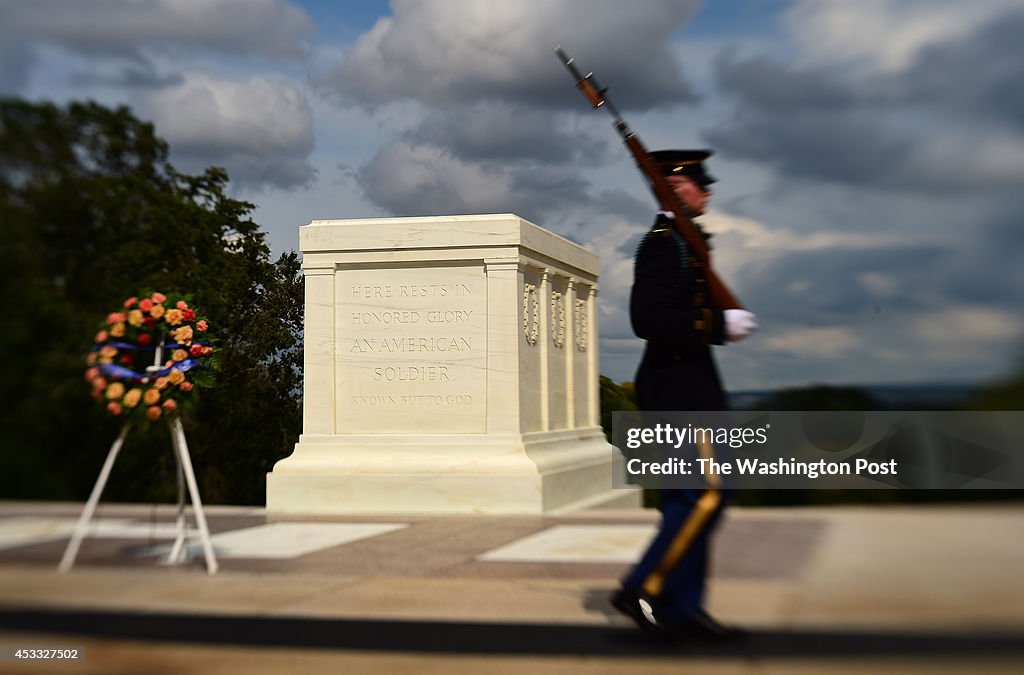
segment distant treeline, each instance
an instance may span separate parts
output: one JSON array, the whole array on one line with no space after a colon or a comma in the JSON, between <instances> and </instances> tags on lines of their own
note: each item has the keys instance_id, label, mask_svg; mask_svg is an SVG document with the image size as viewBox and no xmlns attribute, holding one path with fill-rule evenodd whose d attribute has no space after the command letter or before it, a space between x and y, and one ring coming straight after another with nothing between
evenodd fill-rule
<instances>
[{"instance_id":1,"label":"distant treeline","mask_svg":"<svg viewBox=\"0 0 1024 675\"><path fill-rule=\"evenodd\" d=\"M980 387L886 387L876 388L838 387L823 385L784 389L774 392L745 393L733 399L735 409L775 411L985 410L1024 410L1024 369L1019 373L999 383ZM744 505L805 505L851 503L917 503L963 501L1024 500L1024 490L745 490L735 494L735 502ZM613 411L636 410L633 382L617 384L608 378L601 377L601 420L606 435L611 439ZM644 504L656 507L657 495L647 490Z\"/></svg>"}]
</instances>

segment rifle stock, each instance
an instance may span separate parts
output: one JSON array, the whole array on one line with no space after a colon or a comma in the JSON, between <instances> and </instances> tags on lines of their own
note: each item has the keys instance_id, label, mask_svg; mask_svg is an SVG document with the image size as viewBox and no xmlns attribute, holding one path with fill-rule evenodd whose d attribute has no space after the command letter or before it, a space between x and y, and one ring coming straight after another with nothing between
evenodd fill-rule
<instances>
[{"instance_id":1,"label":"rifle stock","mask_svg":"<svg viewBox=\"0 0 1024 675\"><path fill-rule=\"evenodd\" d=\"M667 181L637 135L633 133L606 96L607 89L598 87L592 72L583 77L572 59L558 46L554 51L575 79L578 87L594 108L606 107L614 119L614 124L659 203L669 206L675 217L675 227L703 267L709 293L714 307L724 310L744 307L728 288L712 268L709 248L704 237L693 222L687 210Z\"/></svg>"}]
</instances>

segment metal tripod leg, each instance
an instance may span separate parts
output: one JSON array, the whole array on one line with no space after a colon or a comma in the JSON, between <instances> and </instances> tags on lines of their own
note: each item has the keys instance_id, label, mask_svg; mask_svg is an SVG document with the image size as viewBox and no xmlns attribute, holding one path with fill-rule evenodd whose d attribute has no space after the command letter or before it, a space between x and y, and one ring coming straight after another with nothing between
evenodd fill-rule
<instances>
[{"instance_id":1,"label":"metal tripod leg","mask_svg":"<svg viewBox=\"0 0 1024 675\"><path fill-rule=\"evenodd\" d=\"M64 573L70 570L73 565L82 541L96 508L117 456L123 444L130 426L126 423L122 428L120 433L112 445L87 503L77 523L71 539L58 566L58 571Z\"/></svg>"},{"instance_id":2,"label":"metal tripod leg","mask_svg":"<svg viewBox=\"0 0 1024 675\"><path fill-rule=\"evenodd\" d=\"M179 417L175 415L168 420L172 438L172 442L187 484L191 499L204 553L208 574L216 574L218 567L213 548L193 469L185 436Z\"/></svg>"},{"instance_id":3,"label":"metal tripod leg","mask_svg":"<svg viewBox=\"0 0 1024 675\"><path fill-rule=\"evenodd\" d=\"M164 562L168 564L182 564L186 558L185 544L187 537L186 531L187 525L185 510L185 483L183 469L173 430L169 425L175 457L178 494L176 520L176 538L170 552Z\"/></svg>"}]
</instances>

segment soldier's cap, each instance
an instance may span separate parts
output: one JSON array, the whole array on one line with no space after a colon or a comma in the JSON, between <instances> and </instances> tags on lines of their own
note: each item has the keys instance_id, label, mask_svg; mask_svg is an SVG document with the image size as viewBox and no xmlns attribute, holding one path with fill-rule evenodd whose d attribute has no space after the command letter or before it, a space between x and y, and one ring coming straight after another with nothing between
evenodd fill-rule
<instances>
[{"instance_id":1,"label":"soldier's cap","mask_svg":"<svg viewBox=\"0 0 1024 675\"><path fill-rule=\"evenodd\" d=\"M650 155L662 171L664 176L681 175L689 177L701 187L705 188L718 180L705 171L703 161L713 154L711 150L699 149L697 150L663 150L651 152Z\"/></svg>"}]
</instances>

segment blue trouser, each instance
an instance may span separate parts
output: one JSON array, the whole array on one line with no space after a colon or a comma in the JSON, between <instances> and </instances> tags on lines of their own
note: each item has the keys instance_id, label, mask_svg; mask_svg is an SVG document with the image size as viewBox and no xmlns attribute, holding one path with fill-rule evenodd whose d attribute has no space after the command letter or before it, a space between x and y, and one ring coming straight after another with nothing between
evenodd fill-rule
<instances>
[{"instance_id":1,"label":"blue trouser","mask_svg":"<svg viewBox=\"0 0 1024 675\"><path fill-rule=\"evenodd\" d=\"M662 519L660 530L638 563L623 580L623 588L641 593L655 601L659 619L670 623L678 621L702 609L709 555L710 536L725 506L725 497L719 490L703 489L660 489Z\"/></svg>"}]
</instances>

